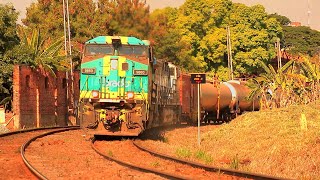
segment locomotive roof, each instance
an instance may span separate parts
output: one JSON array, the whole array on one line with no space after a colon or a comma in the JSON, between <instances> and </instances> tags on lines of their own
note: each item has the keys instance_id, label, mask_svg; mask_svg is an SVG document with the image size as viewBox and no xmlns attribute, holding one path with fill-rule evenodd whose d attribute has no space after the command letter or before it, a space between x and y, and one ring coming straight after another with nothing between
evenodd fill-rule
<instances>
[{"instance_id":1,"label":"locomotive roof","mask_svg":"<svg viewBox=\"0 0 320 180\"><path fill-rule=\"evenodd\" d=\"M98 36L86 42L86 44L112 44L112 39L119 39L120 37L121 43L121 44L128 45L150 45L150 42L146 40L141 40L135 37L119 36Z\"/></svg>"}]
</instances>

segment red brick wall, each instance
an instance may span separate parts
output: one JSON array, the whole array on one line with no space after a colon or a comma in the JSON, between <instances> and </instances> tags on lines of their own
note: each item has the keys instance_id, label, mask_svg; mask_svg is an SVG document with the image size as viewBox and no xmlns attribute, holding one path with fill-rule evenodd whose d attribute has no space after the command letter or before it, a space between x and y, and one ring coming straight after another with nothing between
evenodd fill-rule
<instances>
[{"instance_id":1,"label":"red brick wall","mask_svg":"<svg viewBox=\"0 0 320 180\"><path fill-rule=\"evenodd\" d=\"M13 110L15 114L14 127L16 129L39 127L56 126L65 126L69 124L68 119L68 106L66 80L66 72L56 72L56 77L49 74L45 74L38 69L32 69L27 66L15 66L13 74ZM79 75L77 71L74 74L74 100L77 100L79 96ZM71 83L71 78L69 78L69 88ZM70 92L69 94L69 105L70 103Z\"/></svg>"}]
</instances>

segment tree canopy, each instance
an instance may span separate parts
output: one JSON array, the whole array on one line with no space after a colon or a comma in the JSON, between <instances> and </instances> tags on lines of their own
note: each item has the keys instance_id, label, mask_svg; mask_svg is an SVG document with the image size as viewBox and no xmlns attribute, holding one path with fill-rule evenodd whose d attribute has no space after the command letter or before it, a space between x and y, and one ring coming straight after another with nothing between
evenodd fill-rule
<instances>
[{"instance_id":1,"label":"tree canopy","mask_svg":"<svg viewBox=\"0 0 320 180\"><path fill-rule=\"evenodd\" d=\"M151 23L153 16L157 19L166 19L168 23L158 23L164 28L156 27L162 33L151 33L154 39L161 39L161 45L159 54L167 54L168 47L178 50L167 58L173 58L172 61L177 63L188 71L215 72L226 78L228 58L227 57L227 32L226 28L230 27L233 62L236 76L245 76L257 72L257 59L266 62L275 57L275 53L274 44L277 38L282 36L282 29L279 22L274 18L269 18L263 6L259 5L250 7L227 0L188 0L174 13L168 9L160 11L154 11L151 15Z\"/></svg>"},{"instance_id":2,"label":"tree canopy","mask_svg":"<svg viewBox=\"0 0 320 180\"><path fill-rule=\"evenodd\" d=\"M12 48L16 45L17 45L19 41L18 37L16 33L16 22L18 18L18 14L20 14L14 9L13 5L6 5L0 4L0 56L4 54L4 52Z\"/></svg>"},{"instance_id":3,"label":"tree canopy","mask_svg":"<svg viewBox=\"0 0 320 180\"><path fill-rule=\"evenodd\" d=\"M304 54L312 57L318 54L320 50L320 32L315 30L310 29L309 27L303 26L298 27L284 26L283 29L284 33L284 37L282 41L282 43L286 51L293 55L295 55Z\"/></svg>"},{"instance_id":4,"label":"tree canopy","mask_svg":"<svg viewBox=\"0 0 320 180\"><path fill-rule=\"evenodd\" d=\"M277 19L278 22L283 26L288 26L291 22L291 21L288 17L280 15L276 13L271 13L273 14L269 14L268 17L269 18L273 18Z\"/></svg>"},{"instance_id":5,"label":"tree canopy","mask_svg":"<svg viewBox=\"0 0 320 180\"><path fill-rule=\"evenodd\" d=\"M0 77L0 104L3 105L7 105L9 101L10 103L11 97L10 99L12 88L12 66L9 65L12 63L12 60L8 60L4 58L5 54L12 49L19 43L19 39L16 33L16 26L17 26L16 22L18 18L18 13L14 8L12 5L4 5L0 4L0 70L1 68Z\"/></svg>"}]
</instances>

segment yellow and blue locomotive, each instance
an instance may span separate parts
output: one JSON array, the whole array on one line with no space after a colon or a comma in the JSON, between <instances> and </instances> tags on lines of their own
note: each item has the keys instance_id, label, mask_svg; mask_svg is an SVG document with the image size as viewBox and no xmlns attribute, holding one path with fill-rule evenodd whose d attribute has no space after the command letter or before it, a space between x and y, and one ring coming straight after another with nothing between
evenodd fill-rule
<instances>
[{"instance_id":1,"label":"yellow and blue locomotive","mask_svg":"<svg viewBox=\"0 0 320 180\"><path fill-rule=\"evenodd\" d=\"M136 136L148 128L177 122L179 119L181 108L179 101L178 80L179 72L176 66L168 62L156 61L152 54L152 49L149 41L139 39L134 37L114 36L100 36L86 42L85 45L81 64L80 85L80 103L79 114L80 126L86 128L91 134L98 135L129 136Z\"/></svg>"}]
</instances>

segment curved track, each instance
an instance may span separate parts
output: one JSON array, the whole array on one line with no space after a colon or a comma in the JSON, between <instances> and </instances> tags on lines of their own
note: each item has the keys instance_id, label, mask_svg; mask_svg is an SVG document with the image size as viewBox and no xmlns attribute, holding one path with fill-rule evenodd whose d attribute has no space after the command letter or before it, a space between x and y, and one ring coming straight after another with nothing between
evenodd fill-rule
<instances>
[{"instance_id":1,"label":"curved track","mask_svg":"<svg viewBox=\"0 0 320 180\"><path fill-rule=\"evenodd\" d=\"M20 149L21 145L31 137L37 135L50 131L53 129L59 129L67 127L53 127L49 128L39 128L23 130L9 132L0 134L0 161L1 161L0 165L1 179L13 179L11 178L18 179L37 179L30 171L25 165L21 157L20 153Z\"/></svg>"},{"instance_id":2,"label":"curved track","mask_svg":"<svg viewBox=\"0 0 320 180\"><path fill-rule=\"evenodd\" d=\"M190 165L190 166L203 169L207 171L214 172L218 172L234 176L239 177L247 178L252 179L256 179L275 180L282 180L283 178L265 175L262 174L252 173L230 169L221 168L198 163L184 160L170 156L154 151L143 146L141 142L134 141L133 144L138 148L149 153L162 158L167 159L181 163Z\"/></svg>"},{"instance_id":3,"label":"curved track","mask_svg":"<svg viewBox=\"0 0 320 180\"><path fill-rule=\"evenodd\" d=\"M30 144L32 142L39 138L50 135L56 133L72 130L76 130L80 128L78 127L66 127L68 128L63 128L58 130L52 131L42 134L35 136L24 143L21 147L21 155L22 159L25 164L30 170L34 175L40 179L48 179L44 176L46 175L41 174L37 169L32 166L32 165L27 159L25 155L25 151L26 149Z\"/></svg>"},{"instance_id":4,"label":"curved track","mask_svg":"<svg viewBox=\"0 0 320 180\"><path fill-rule=\"evenodd\" d=\"M235 174L230 175L218 170L206 169L202 166L198 166L196 167L189 163L186 163L182 161L174 161L158 156L154 156L154 153L145 152L135 146L132 140L110 141L95 141L95 138L92 142L92 148L99 154L104 157L108 159L116 162L122 165L144 172L153 173L160 176L164 178L173 179L235 179L251 179L247 177L236 176Z\"/></svg>"},{"instance_id":5,"label":"curved track","mask_svg":"<svg viewBox=\"0 0 320 180\"><path fill-rule=\"evenodd\" d=\"M152 173L156 174L165 178L174 179L190 179L184 176L177 175L170 173L163 172L158 170L147 167L134 164L131 163L127 161L121 160L118 158L112 157L114 156L103 152L96 147L95 148L94 142L95 144L96 139L93 139L92 142L91 146L97 153L105 158L115 162L117 163L143 172Z\"/></svg>"}]
</instances>

